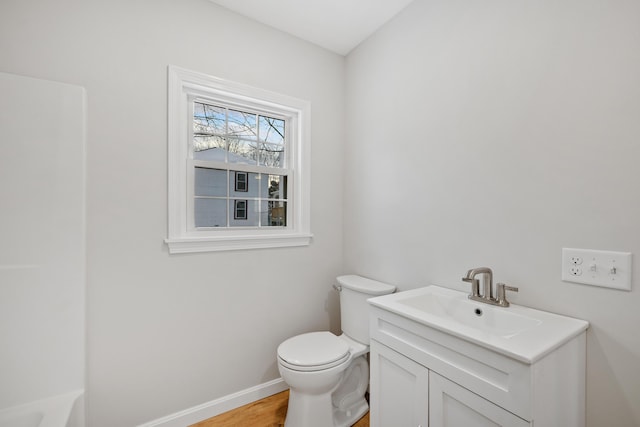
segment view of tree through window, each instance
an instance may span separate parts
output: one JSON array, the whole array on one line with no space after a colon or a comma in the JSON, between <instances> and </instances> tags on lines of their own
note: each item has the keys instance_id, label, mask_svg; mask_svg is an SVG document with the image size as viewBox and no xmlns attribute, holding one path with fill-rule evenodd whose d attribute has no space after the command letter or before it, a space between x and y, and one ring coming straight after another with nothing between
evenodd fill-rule
<instances>
[{"instance_id":1,"label":"view of tree through window","mask_svg":"<svg viewBox=\"0 0 640 427\"><path fill-rule=\"evenodd\" d=\"M261 165L272 167L283 167L285 139L285 120L208 104L201 102L194 102L194 152L212 149L218 149L229 153L227 158L230 163L245 163Z\"/></svg>"}]
</instances>

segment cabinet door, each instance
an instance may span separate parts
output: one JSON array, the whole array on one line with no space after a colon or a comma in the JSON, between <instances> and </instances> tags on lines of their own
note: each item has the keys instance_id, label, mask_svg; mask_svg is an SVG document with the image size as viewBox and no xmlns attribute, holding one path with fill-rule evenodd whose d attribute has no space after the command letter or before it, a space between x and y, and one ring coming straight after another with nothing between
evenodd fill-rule
<instances>
[{"instance_id":1,"label":"cabinet door","mask_svg":"<svg viewBox=\"0 0 640 427\"><path fill-rule=\"evenodd\" d=\"M370 427L428 427L428 415L429 371L423 366L379 343L372 339L370 353L371 371L370 394Z\"/></svg>"},{"instance_id":2,"label":"cabinet door","mask_svg":"<svg viewBox=\"0 0 640 427\"><path fill-rule=\"evenodd\" d=\"M466 427L470 426L477 427L523 427L532 425L526 421L451 381L431 371L429 377L429 403L430 407L429 418L429 427Z\"/></svg>"}]
</instances>

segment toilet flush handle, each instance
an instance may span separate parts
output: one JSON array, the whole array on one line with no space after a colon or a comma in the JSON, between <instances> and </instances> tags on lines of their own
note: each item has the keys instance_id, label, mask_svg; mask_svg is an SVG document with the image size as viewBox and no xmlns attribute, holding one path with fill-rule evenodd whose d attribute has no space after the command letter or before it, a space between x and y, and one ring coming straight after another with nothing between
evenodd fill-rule
<instances>
[{"instance_id":1,"label":"toilet flush handle","mask_svg":"<svg viewBox=\"0 0 640 427\"><path fill-rule=\"evenodd\" d=\"M333 283L333 287L336 291L341 292L342 288L341 286L334 284Z\"/></svg>"}]
</instances>

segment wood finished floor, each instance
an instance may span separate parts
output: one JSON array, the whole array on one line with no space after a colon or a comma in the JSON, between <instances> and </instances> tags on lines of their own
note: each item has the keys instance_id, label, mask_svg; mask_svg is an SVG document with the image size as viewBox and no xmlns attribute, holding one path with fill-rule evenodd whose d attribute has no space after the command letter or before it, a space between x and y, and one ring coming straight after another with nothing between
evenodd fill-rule
<instances>
[{"instance_id":1,"label":"wood finished floor","mask_svg":"<svg viewBox=\"0 0 640 427\"><path fill-rule=\"evenodd\" d=\"M283 427L287 409L289 392L288 390L255 402L200 422L191 426L192 427ZM369 412L363 418L356 422L353 427L369 427Z\"/></svg>"}]
</instances>

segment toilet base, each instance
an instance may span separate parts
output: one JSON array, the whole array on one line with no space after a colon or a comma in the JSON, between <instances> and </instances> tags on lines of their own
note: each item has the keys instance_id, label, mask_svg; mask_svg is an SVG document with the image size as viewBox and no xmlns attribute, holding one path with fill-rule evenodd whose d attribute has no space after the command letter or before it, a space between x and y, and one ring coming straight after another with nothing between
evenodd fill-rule
<instances>
[{"instance_id":1,"label":"toilet base","mask_svg":"<svg viewBox=\"0 0 640 427\"><path fill-rule=\"evenodd\" d=\"M304 393L300 393L293 389L290 389L288 407L284 427L298 427L302 426L315 427L329 427L334 425L333 420L333 415L330 409L332 405L331 399L331 395L327 393L315 395L311 395Z\"/></svg>"},{"instance_id":2,"label":"toilet base","mask_svg":"<svg viewBox=\"0 0 640 427\"><path fill-rule=\"evenodd\" d=\"M363 398L361 402L358 402L346 411L342 411L334 407L333 420L335 427L349 427L353 425L357 421L365 415L369 410L369 406L366 400Z\"/></svg>"},{"instance_id":3,"label":"toilet base","mask_svg":"<svg viewBox=\"0 0 640 427\"><path fill-rule=\"evenodd\" d=\"M332 405L331 394L315 395L301 394L290 388L289 397L289 402L284 427L349 427L353 425L369 411L369 406L364 397L359 401L351 405L346 410L342 410ZM333 410L326 410L331 407Z\"/></svg>"},{"instance_id":4,"label":"toilet base","mask_svg":"<svg viewBox=\"0 0 640 427\"><path fill-rule=\"evenodd\" d=\"M325 383L315 383L319 388L314 392L307 387L298 388L291 385L289 397L289 404L284 427L350 427L368 412L369 406L365 397L369 376L369 369L366 357L362 355L351 361L346 370L340 373L340 381L333 386L333 390L324 387L330 387L333 382L329 376L321 376ZM281 374L291 374L281 366ZM287 375L290 382L294 379ZM308 383L300 385L308 386Z\"/></svg>"}]
</instances>

